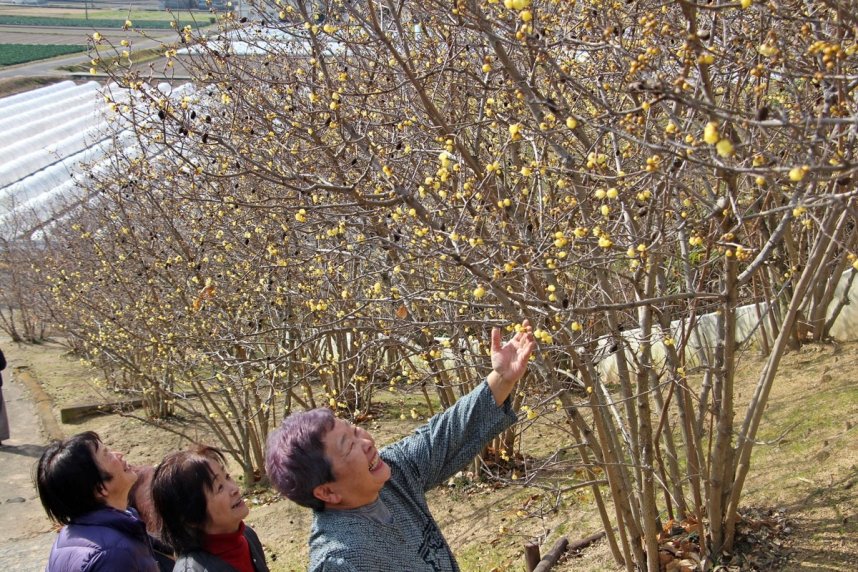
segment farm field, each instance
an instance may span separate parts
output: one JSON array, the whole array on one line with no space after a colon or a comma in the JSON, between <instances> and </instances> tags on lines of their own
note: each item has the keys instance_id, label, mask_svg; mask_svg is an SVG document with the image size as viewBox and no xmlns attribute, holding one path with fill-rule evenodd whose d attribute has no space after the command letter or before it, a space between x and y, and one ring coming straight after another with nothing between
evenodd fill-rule
<instances>
[{"instance_id":1,"label":"farm field","mask_svg":"<svg viewBox=\"0 0 858 572\"><path fill-rule=\"evenodd\" d=\"M190 25L201 28L211 26L215 16L207 11L169 11L133 7L132 9L104 8L85 10L79 8L18 6L0 5L0 67L39 61L62 55L86 52L89 39L96 30L116 43L121 39L126 39L137 45L144 39L134 30L143 30L146 36L156 35L162 41L173 41L175 32L170 24L176 21L178 26ZM80 59L78 67L65 70L86 72L90 68L88 59ZM123 29L127 19L134 23L131 30Z\"/></svg>"},{"instance_id":2,"label":"farm field","mask_svg":"<svg viewBox=\"0 0 858 572\"><path fill-rule=\"evenodd\" d=\"M744 565L736 570L798 571L811 569L846 572L858 556L858 458L854 446L858 415L858 390L851 376L858 366L858 342L841 345L808 345L788 355L782 365L756 450L743 507L749 523L770 522L763 535L751 538L745 546ZM534 478L520 465L515 469L518 478L512 479L513 469L499 471L500 481L486 484L463 478L430 493L430 506L465 572L523 571L523 544L538 539L544 552L562 535L574 541L600 531L600 523L591 496L584 488L557 495L552 489L558 484L575 482L574 462L560 460L551 471ZM305 570L310 513L266 490L249 490L250 515L248 519L267 547L272 572ZM56 418L60 407L112 397L96 380L97 376L52 342L39 346L12 346L6 339L2 345L18 364L24 363L53 399ZM159 430L130 417L103 415L74 424L60 424L66 435L85 430L97 430L111 446L126 452L131 463L156 463L168 451L186 446L186 442L170 432ZM382 443L389 443L408 433L429 415L419 393L379 391L374 418L366 424ZM559 419L545 415L528 428L523 447L538 457L569 440ZM555 567L556 572L600 572L618 570L603 542ZM742 401L750 398L760 359L749 355L738 377ZM189 429L200 442L212 440L204 430ZM414 408L417 420L407 413Z\"/></svg>"},{"instance_id":3,"label":"farm field","mask_svg":"<svg viewBox=\"0 0 858 572\"><path fill-rule=\"evenodd\" d=\"M124 22L126 19L151 21L168 20L178 17L180 19L206 16L209 12L200 10L173 10L169 11L157 9L157 1L148 6L137 5L130 8L97 8L86 10L82 8L64 6L60 7L54 6L48 7L12 5L0 5L0 17L11 18L17 17L28 18L50 18L60 20L116 20Z\"/></svg>"},{"instance_id":4,"label":"farm field","mask_svg":"<svg viewBox=\"0 0 858 572\"><path fill-rule=\"evenodd\" d=\"M206 27L212 25L213 15L205 11L183 11L169 12L161 10L141 9L128 10L110 9L92 9L87 12L76 8L52 8L0 5L0 44L47 45L83 45L94 30L106 35L116 33L134 39L134 33L122 30L126 20L131 20L134 28L150 30L171 30L171 22L177 21L179 26L190 25L197 27Z\"/></svg>"},{"instance_id":5,"label":"farm field","mask_svg":"<svg viewBox=\"0 0 858 572\"><path fill-rule=\"evenodd\" d=\"M61 55L83 52L87 49L85 45L38 45L16 44L0 44L0 66L10 65L50 58Z\"/></svg>"}]
</instances>

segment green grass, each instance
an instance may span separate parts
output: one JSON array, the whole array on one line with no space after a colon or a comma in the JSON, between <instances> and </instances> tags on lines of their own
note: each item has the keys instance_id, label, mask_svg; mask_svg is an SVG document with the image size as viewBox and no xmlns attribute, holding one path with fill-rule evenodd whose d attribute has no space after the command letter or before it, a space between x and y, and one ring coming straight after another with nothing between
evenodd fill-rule
<instances>
[{"instance_id":1,"label":"green grass","mask_svg":"<svg viewBox=\"0 0 858 572\"><path fill-rule=\"evenodd\" d=\"M0 25L52 27L77 27L100 30L121 29L125 23L125 19L95 19L55 17L25 16L16 16L0 15ZM132 20L134 28L159 29L170 29L173 19L161 19L155 20ZM188 25L198 28L210 25L209 17L205 15L197 19L186 18L178 21L177 27Z\"/></svg>"},{"instance_id":2,"label":"green grass","mask_svg":"<svg viewBox=\"0 0 858 572\"><path fill-rule=\"evenodd\" d=\"M6 66L45 59L51 58L56 56L82 52L86 52L87 48L85 45L37 45L15 44L0 44L0 66Z\"/></svg>"},{"instance_id":3,"label":"green grass","mask_svg":"<svg viewBox=\"0 0 858 572\"><path fill-rule=\"evenodd\" d=\"M133 11L119 9L111 10L106 9L104 10L90 10L89 15L90 19L122 20L123 22L127 19L131 20L135 25L140 21L157 20L190 20L195 19L207 22L210 15L208 11L197 11L177 10L173 11L155 10L131 10ZM76 18L81 17L77 14Z\"/></svg>"}]
</instances>

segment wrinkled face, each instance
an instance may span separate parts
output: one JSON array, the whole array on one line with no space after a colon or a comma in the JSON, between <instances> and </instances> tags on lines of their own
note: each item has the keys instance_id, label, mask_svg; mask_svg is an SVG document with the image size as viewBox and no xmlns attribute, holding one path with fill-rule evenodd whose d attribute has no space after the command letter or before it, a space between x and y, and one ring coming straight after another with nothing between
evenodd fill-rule
<instances>
[{"instance_id":1,"label":"wrinkled face","mask_svg":"<svg viewBox=\"0 0 858 572\"><path fill-rule=\"evenodd\" d=\"M335 482L326 484L337 497L330 500L323 499L332 508L355 508L368 505L377 499L380 491L391 475L390 467L380 458L373 437L367 431L338 418L333 428L323 438L326 456L331 464Z\"/></svg>"},{"instance_id":2,"label":"wrinkled face","mask_svg":"<svg viewBox=\"0 0 858 572\"><path fill-rule=\"evenodd\" d=\"M207 520L204 531L208 534L223 534L236 532L242 521L249 513L249 509L244 502L238 485L219 463L211 459L207 459L210 471L214 477L211 490L205 490L207 502Z\"/></svg>"},{"instance_id":3,"label":"wrinkled face","mask_svg":"<svg viewBox=\"0 0 858 572\"><path fill-rule=\"evenodd\" d=\"M137 474L132 469L124 460L124 454L114 451L99 441L94 453L95 461L103 473L107 475L100 494L104 497L105 504L124 511L127 507L127 501L130 490L137 478Z\"/></svg>"}]
</instances>

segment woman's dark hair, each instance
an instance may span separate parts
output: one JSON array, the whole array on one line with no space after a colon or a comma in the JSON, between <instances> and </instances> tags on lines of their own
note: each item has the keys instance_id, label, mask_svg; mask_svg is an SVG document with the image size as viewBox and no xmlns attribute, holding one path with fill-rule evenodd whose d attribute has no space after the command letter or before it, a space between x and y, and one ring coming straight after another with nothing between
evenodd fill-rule
<instances>
[{"instance_id":1,"label":"woman's dark hair","mask_svg":"<svg viewBox=\"0 0 858 572\"><path fill-rule=\"evenodd\" d=\"M202 548L205 536L205 526L208 520L206 490L212 491L215 477L208 463L209 459L225 467L226 463L223 453L217 448L200 445L196 445L188 450L172 453L166 456L155 470L152 482L152 496L155 507L161 518L161 539L175 549L178 555Z\"/></svg>"},{"instance_id":2,"label":"woman's dark hair","mask_svg":"<svg viewBox=\"0 0 858 572\"><path fill-rule=\"evenodd\" d=\"M102 507L103 503L98 494L106 482L112 477L101 470L96 461L96 451L102 444L100 437L93 431L78 434L65 440L52 442L40 457L36 470L36 484L42 504L51 519L63 525L69 524L71 520Z\"/></svg>"}]
</instances>

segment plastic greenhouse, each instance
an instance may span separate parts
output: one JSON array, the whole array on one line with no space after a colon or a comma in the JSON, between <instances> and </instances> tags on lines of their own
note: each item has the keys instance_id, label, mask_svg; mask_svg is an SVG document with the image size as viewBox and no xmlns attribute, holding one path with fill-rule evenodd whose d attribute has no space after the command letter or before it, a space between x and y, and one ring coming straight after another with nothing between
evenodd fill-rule
<instances>
[{"instance_id":1,"label":"plastic greenhouse","mask_svg":"<svg viewBox=\"0 0 858 572\"><path fill-rule=\"evenodd\" d=\"M115 85L103 86L95 81L77 85L70 80L0 99L0 183L0 240L13 240L36 236L61 218L87 197L78 183L86 169L99 170L99 161L103 161L115 146L120 146L126 154L134 152L135 140L130 131L122 129L110 116L105 98L106 91L114 101L125 101L128 96ZM158 90L172 98L190 93L193 89L189 83L173 88L167 83L156 86Z\"/></svg>"}]
</instances>

